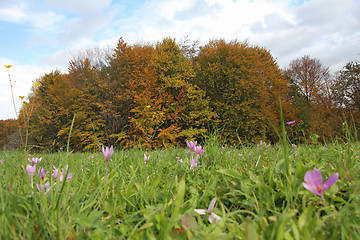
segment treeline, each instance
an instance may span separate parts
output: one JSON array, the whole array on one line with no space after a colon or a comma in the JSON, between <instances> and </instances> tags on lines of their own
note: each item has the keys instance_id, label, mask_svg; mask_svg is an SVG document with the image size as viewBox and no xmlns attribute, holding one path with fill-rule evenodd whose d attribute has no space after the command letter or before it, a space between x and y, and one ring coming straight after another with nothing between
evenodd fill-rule
<instances>
[{"instance_id":1,"label":"treeline","mask_svg":"<svg viewBox=\"0 0 360 240\"><path fill-rule=\"evenodd\" d=\"M196 42L184 41L179 43L169 37L155 44L128 44L121 38L115 49L107 52L96 49L80 56L69 63L68 74L57 71L46 74L37 80L27 101L23 104L18 121L22 124L22 129L28 129L29 143L48 149L58 149L66 146L71 130L71 148L75 150L88 150L98 148L99 144L115 145L127 148L141 146L150 149L160 147L182 144L187 140L201 140L208 132L215 132L224 141L232 145L257 142L262 139L268 142L277 142L280 129L280 114L279 99L281 102L285 121L296 121L289 130L290 138L295 142L304 142L315 136L319 136L319 140L330 141L342 134L344 120L352 117L357 124L360 103L359 86L359 63L348 63L336 77L330 75L328 69L322 66L319 60L306 56L292 61L287 69L280 69L270 52L264 48L237 41L212 40L202 47Z\"/></svg>"}]
</instances>

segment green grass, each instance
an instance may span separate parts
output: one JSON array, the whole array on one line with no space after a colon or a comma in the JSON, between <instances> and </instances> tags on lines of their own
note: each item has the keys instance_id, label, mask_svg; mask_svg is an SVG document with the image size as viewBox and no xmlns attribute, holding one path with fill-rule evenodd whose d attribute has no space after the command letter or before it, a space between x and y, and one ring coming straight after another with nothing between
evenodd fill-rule
<instances>
[{"instance_id":1,"label":"green grass","mask_svg":"<svg viewBox=\"0 0 360 240\"><path fill-rule=\"evenodd\" d=\"M109 161L109 175L105 179L105 161L100 153L70 153L36 154L31 157L42 157L40 165L47 170L46 179L56 186L47 193L39 192L35 186L43 181L38 176L34 176L34 189L31 188L30 178L27 174L23 152L1 152L0 157L4 162L0 167L0 239L254 239L360 239L360 167L359 163L360 149L359 143L329 144L325 147L318 145L304 145L293 148L289 146L285 157L282 146L276 145L268 148L246 147L238 149L230 147L223 148L215 141L208 140L205 146L205 153L200 157L198 168L190 169L187 163L191 155L186 153L186 149L175 148L148 152L138 150L116 151ZM311 193L302 186L305 173L317 167L323 174L324 180L337 171L340 176L338 181L324 193L327 209L323 206L320 197ZM195 213L194 209L206 209L215 196L217 201L213 212L222 217L221 222L210 224L206 216ZM61 183L51 178L53 166L63 168L67 165L74 175L72 179ZM289 174L285 174L285 158L289 159ZM150 154L150 160L144 165L144 153Z\"/></svg>"}]
</instances>

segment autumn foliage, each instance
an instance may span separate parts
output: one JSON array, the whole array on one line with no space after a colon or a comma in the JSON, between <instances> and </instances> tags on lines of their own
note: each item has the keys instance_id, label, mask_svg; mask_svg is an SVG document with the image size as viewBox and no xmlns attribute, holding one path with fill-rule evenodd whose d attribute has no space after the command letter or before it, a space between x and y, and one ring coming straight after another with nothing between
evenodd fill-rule
<instances>
[{"instance_id":1,"label":"autumn foliage","mask_svg":"<svg viewBox=\"0 0 360 240\"><path fill-rule=\"evenodd\" d=\"M173 38L166 38L155 44L128 44L121 37L115 49L108 51L96 49L73 59L69 64L67 74L56 71L43 75L34 86L23 108L31 108L31 115L27 115L29 120L29 138L31 144L40 148L56 150L65 147L69 141L72 150L87 150L98 149L101 144L109 145L113 144L123 147L144 147L149 149L183 144L188 140L201 140L210 132L216 132L223 141L232 144L253 143L262 140L274 142L278 141L280 126L280 112L279 103L281 100L285 121L297 121L289 133L291 140L303 142L312 134L318 134L324 140L333 138L341 133L342 116L350 118L347 106L352 106L352 113L357 112L357 92L348 94L349 83L344 80L350 71L343 70L337 81L329 81L327 69L323 69L319 62L307 56L292 62L286 70L281 70L269 50L245 42L217 40L211 40L206 45L195 48L196 42L192 45L177 43ZM22 109L19 118L24 118L26 109ZM347 94L347 101L340 101L345 94ZM349 69L354 70L352 64Z\"/></svg>"}]
</instances>

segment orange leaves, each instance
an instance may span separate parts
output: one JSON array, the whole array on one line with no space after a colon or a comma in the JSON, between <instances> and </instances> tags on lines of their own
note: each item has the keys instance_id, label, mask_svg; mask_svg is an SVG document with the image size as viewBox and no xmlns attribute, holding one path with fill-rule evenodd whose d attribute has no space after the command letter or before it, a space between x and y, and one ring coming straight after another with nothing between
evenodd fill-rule
<instances>
[{"instance_id":1,"label":"orange leaves","mask_svg":"<svg viewBox=\"0 0 360 240\"><path fill-rule=\"evenodd\" d=\"M197 76L195 83L205 90L208 97L211 99L210 104L219 117L218 129L223 127L227 139L231 141L256 139L257 136L261 136L265 134L272 134L270 124L278 125L279 108L276 99L283 97L287 87L287 83L280 70L271 55L267 50L255 46L251 46L246 42L241 43L237 41L226 42L223 40L214 40L202 47L197 58L198 67Z\"/></svg>"}]
</instances>

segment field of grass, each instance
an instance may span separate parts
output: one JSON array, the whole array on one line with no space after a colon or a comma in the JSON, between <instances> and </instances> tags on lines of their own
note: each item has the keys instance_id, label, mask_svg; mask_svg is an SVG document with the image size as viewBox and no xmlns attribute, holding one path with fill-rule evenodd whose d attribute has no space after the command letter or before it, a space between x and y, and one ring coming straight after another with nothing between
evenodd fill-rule
<instances>
[{"instance_id":1,"label":"field of grass","mask_svg":"<svg viewBox=\"0 0 360 240\"><path fill-rule=\"evenodd\" d=\"M267 239L360 239L360 166L359 162L360 146L358 142L321 145L303 145L299 146L283 145L235 148L230 146L223 147L215 141L209 140L204 143L205 152L199 156L197 167L190 168L189 162L195 154L184 148L173 148L154 151L138 150L115 150L108 163L108 173L106 177L106 163L101 151L96 153L72 153L62 152L47 154L33 154L30 158L35 157L42 158L36 169L43 167L47 172L42 180L37 172L33 177L33 187L26 169L27 159L23 152L0 152L0 158L3 162L0 166L0 239ZM323 193L326 206L322 202L321 197L312 193L303 186L305 173L315 168L320 169L324 181L334 173L339 173L339 180ZM68 170L62 180L52 178L53 168L65 169L68 164ZM216 202L210 214L201 215L194 209L206 209L215 197ZM50 181L50 188L39 191L36 186ZM215 213L221 220L210 223L207 218ZM150 155L150 159L144 164L144 154ZM65 180L70 174L73 178Z\"/></svg>"}]
</instances>

